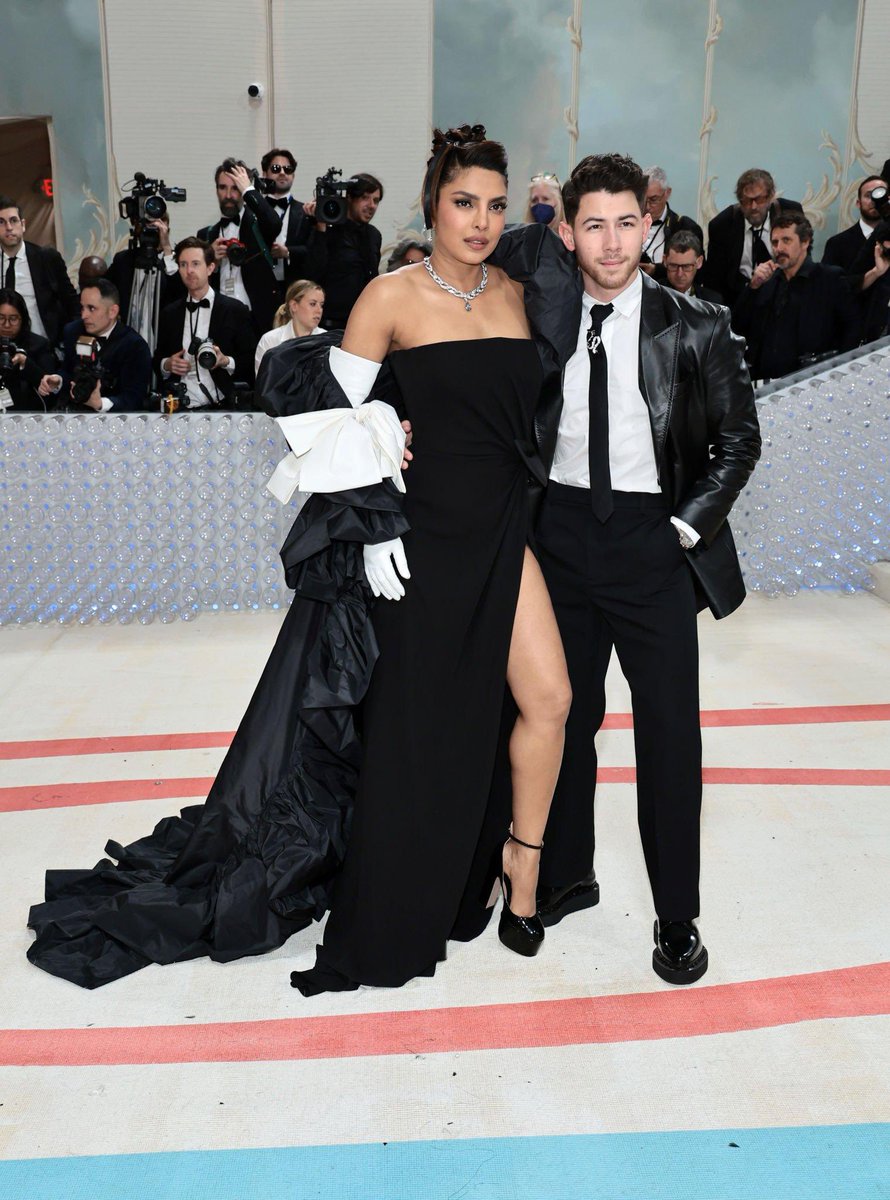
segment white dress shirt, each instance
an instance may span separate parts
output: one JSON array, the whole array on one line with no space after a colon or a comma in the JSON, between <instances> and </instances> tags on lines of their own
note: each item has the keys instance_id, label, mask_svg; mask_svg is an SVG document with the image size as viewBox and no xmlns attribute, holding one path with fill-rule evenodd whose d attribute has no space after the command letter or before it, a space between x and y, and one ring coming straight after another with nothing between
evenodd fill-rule
<instances>
[{"instance_id":1,"label":"white dress shirt","mask_svg":"<svg viewBox=\"0 0 890 1200\"><path fill-rule=\"evenodd\" d=\"M666 239L665 223L668 213L668 207L666 204L658 223L653 221L649 234L642 248L649 257L652 263L659 264L663 261Z\"/></svg>"},{"instance_id":2,"label":"white dress shirt","mask_svg":"<svg viewBox=\"0 0 890 1200\"><path fill-rule=\"evenodd\" d=\"M190 370L184 379L191 409L202 408L219 399L218 390L209 370L199 365L194 357L189 354ZM209 339L210 320L216 293L209 287L204 296L198 299L208 299L210 307L197 309L193 314L186 307L184 316L182 348L188 351L193 337L197 337L202 341ZM228 362L224 368L229 374L233 374L235 365L233 357L229 354ZM165 369L170 361L166 358L162 364L162 372L166 378L172 373Z\"/></svg>"},{"instance_id":3,"label":"white dress shirt","mask_svg":"<svg viewBox=\"0 0 890 1200\"><path fill-rule=\"evenodd\" d=\"M750 224L746 217L742 256L738 267L741 273L748 281L753 276L753 231L755 227ZM763 244L768 254L772 258L772 250L770 238L771 224L769 212L767 214L762 229L762 236Z\"/></svg>"},{"instance_id":4,"label":"white dress shirt","mask_svg":"<svg viewBox=\"0 0 890 1200\"><path fill-rule=\"evenodd\" d=\"M861 217L859 220L859 225L862 233L866 240L870 238L874 232L874 227L868 225Z\"/></svg>"},{"instance_id":5,"label":"white dress shirt","mask_svg":"<svg viewBox=\"0 0 890 1200\"><path fill-rule=\"evenodd\" d=\"M220 290L223 294L240 301L250 309L251 305L242 277L242 270L240 266L234 266L229 262L228 257L224 257L218 264L220 284ZM233 221L222 219L219 236L226 239L236 238L240 240L240 227L243 208L237 219Z\"/></svg>"},{"instance_id":6,"label":"white dress shirt","mask_svg":"<svg viewBox=\"0 0 890 1200\"><path fill-rule=\"evenodd\" d=\"M292 321L288 321L283 325L269 331L261 337L257 346L255 357L255 369L258 373L262 358L268 350L285 342L299 336L294 329ZM326 332L319 326L310 332L317 335Z\"/></svg>"},{"instance_id":7,"label":"white dress shirt","mask_svg":"<svg viewBox=\"0 0 890 1200\"><path fill-rule=\"evenodd\" d=\"M16 254L12 256L15 261L15 290L23 297L30 317L33 332L42 337L47 337L46 330L40 315L24 242L22 242ZM6 273L10 263L10 256L4 251L0 251L0 286L5 286Z\"/></svg>"},{"instance_id":8,"label":"white dress shirt","mask_svg":"<svg viewBox=\"0 0 890 1200\"><path fill-rule=\"evenodd\" d=\"M608 380L609 460L612 491L660 493L648 407L639 387L639 345L640 315L643 285L641 273L637 272L629 286L612 300L613 311L602 324L602 342L607 358ZM563 382L563 405L550 480L570 486L589 488L589 393L590 365L587 342L591 311L596 301L586 292L582 299L582 315L575 352L565 367ZM697 543L699 533L673 516L670 521Z\"/></svg>"}]
</instances>

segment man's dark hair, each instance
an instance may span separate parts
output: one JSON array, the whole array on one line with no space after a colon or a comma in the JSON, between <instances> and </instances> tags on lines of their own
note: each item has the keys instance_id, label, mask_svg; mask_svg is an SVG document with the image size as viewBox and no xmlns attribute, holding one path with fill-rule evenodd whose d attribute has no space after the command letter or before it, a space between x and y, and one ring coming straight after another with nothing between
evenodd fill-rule
<instances>
[{"instance_id":1,"label":"man's dark hair","mask_svg":"<svg viewBox=\"0 0 890 1200\"><path fill-rule=\"evenodd\" d=\"M610 194L619 194L628 190L634 194L642 215L649 178L632 158L616 153L608 153L588 156L575 166L569 179L563 186L562 193L567 224L573 224L578 212L582 196L589 193L604 191Z\"/></svg>"},{"instance_id":2,"label":"man's dark hair","mask_svg":"<svg viewBox=\"0 0 890 1200\"><path fill-rule=\"evenodd\" d=\"M776 189L774 180L770 172L760 168L750 168L743 172L737 180L735 192L737 200L741 201L742 195L745 189L754 185L763 186L771 197L775 195Z\"/></svg>"},{"instance_id":3,"label":"man's dark hair","mask_svg":"<svg viewBox=\"0 0 890 1200\"><path fill-rule=\"evenodd\" d=\"M379 190L381 202L384 194L384 189L382 183L375 177L369 173L357 172L352 176L357 182L347 188L347 195L351 198L356 199L372 193Z\"/></svg>"},{"instance_id":4,"label":"man's dark hair","mask_svg":"<svg viewBox=\"0 0 890 1200\"><path fill-rule=\"evenodd\" d=\"M703 255L703 247L701 241L696 234L688 230L678 230L670 239L664 249L664 254L673 251L684 253L691 250L698 257Z\"/></svg>"},{"instance_id":5,"label":"man's dark hair","mask_svg":"<svg viewBox=\"0 0 890 1200\"><path fill-rule=\"evenodd\" d=\"M216 169L214 179L217 184L221 174L230 172L234 166L239 166L249 171L245 162L228 156Z\"/></svg>"},{"instance_id":6,"label":"man's dark hair","mask_svg":"<svg viewBox=\"0 0 890 1200\"><path fill-rule=\"evenodd\" d=\"M780 228L790 228L794 227L801 242L808 242L812 245L814 233L813 226L803 213L796 211L785 211L771 221L771 231Z\"/></svg>"},{"instance_id":7,"label":"man's dark hair","mask_svg":"<svg viewBox=\"0 0 890 1200\"><path fill-rule=\"evenodd\" d=\"M272 162L276 157L280 157L288 159L290 166L291 172L295 172L297 167L297 161L293 155L289 150L280 148L273 148L264 155L261 160L261 168L263 172L266 172Z\"/></svg>"},{"instance_id":8,"label":"man's dark hair","mask_svg":"<svg viewBox=\"0 0 890 1200\"><path fill-rule=\"evenodd\" d=\"M107 278L101 277L94 280L88 281L84 286L81 293L89 288L95 288L99 293L103 300L109 303L120 306L120 295L117 287Z\"/></svg>"},{"instance_id":9,"label":"man's dark hair","mask_svg":"<svg viewBox=\"0 0 890 1200\"><path fill-rule=\"evenodd\" d=\"M20 204L15 200L9 197L0 195L0 211L12 208L16 209L20 218L22 217L22 212Z\"/></svg>"},{"instance_id":10,"label":"man's dark hair","mask_svg":"<svg viewBox=\"0 0 890 1200\"><path fill-rule=\"evenodd\" d=\"M195 236L189 236L179 241L174 248L174 261L178 264L181 252L188 249L197 249L202 251L205 262L208 266L215 262L215 258L212 246L207 242Z\"/></svg>"},{"instance_id":11,"label":"man's dark hair","mask_svg":"<svg viewBox=\"0 0 890 1200\"><path fill-rule=\"evenodd\" d=\"M881 176L873 175L862 180L857 189L857 198L861 203L863 190L869 183L880 183L886 186L886 181Z\"/></svg>"},{"instance_id":12,"label":"man's dark hair","mask_svg":"<svg viewBox=\"0 0 890 1200\"><path fill-rule=\"evenodd\" d=\"M4 287L0 289L0 306L7 305L14 307L18 312L22 322L20 332L17 336L26 341L31 335L31 320L24 297L15 290Z\"/></svg>"}]
</instances>

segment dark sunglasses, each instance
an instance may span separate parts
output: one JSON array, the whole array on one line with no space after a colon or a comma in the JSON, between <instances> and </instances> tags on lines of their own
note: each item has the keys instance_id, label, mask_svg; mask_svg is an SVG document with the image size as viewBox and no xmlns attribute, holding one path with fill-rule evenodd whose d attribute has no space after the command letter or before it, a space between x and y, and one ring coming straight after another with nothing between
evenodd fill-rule
<instances>
[{"instance_id":1,"label":"dark sunglasses","mask_svg":"<svg viewBox=\"0 0 890 1200\"><path fill-rule=\"evenodd\" d=\"M293 168L280 164L273 164L269 167L269 171L274 174L294 173L296 168L296 163Z\"/></svg>"}]
</instances>

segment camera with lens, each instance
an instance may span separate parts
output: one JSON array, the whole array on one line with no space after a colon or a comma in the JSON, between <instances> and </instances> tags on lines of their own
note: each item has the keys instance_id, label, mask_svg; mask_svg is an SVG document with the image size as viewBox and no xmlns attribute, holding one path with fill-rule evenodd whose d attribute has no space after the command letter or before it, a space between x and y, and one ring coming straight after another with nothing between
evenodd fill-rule
<instances>
[{"instance_id":1,"label":"camera with lens","mask_svg":"<svg viewBox=\"0 0 890 1200\"><path fill-rule=\"evenodd\" d=\"M185 379L171 379L165 385L164 390L153 391L149 393L149 406L162 414L171 414L190 407L190 400Z\"/></svg>"},{"instance_id":2,"label":"camera with lens","mask_svg":"<svg viewBox=\"0 0 890 1200\"><path fill-rule=\"evenodd\" d=\"M25 352L20 348L8 337L2 336L0 339L0 386L5 386L7 378L13 371L17 369L14 365L12 360L17 355Z\"/></svg>"},{"instance_id":3,"label":"camera with lens","mask_svg":"<svg viewBox=\"0 0 890 1200\"><path fill-rule=\"evenodd\" d=\"M352 188L358 185L358 180L354 178L341 180L342 170L332 167L322 177L317 177L315 194L316 208L315 217L317 221L332 225L344 224L348 218L348 200Z\"/></svg>"},{"instance_id":4,"label":"camera with lens","mask_svg":"<svg viewBox=\"0 0 890 1200\"><path fill-rule=\"evenodd\" d=\"M207 370L213 370L217 364L217 354L211 339L204 339L196 335L192 339L187 351L188 355L195 359L197 364Z\"/></svg>"},{"instance_id":5,"label":"camera with lens","mask_svg":"<svg viewBox=\"0 0 890 1200\"><path fill-rule=\"evenodd\" d=\"M890 193L885 183L873 188L867 193L883 222L890 221Z\"/></svg>"},{"instance_id":6,"label":"camera with lens","mask_svg":"<svg viewBox=\"0 0 890 1200\"><path fill-rule=\"evenodd\" d=\"M233 266L239 267L244 264L248 257L248 249L244 242L236 238L224 239L222 243L225 248L225 252L229 262Z\"/></svg>"},{"instance_id":7,"label":"camera with lens","mask_svg":"<svg viewBox=\"0 0 890 1200\"><path fill-rule=\"evenodd\" d=\"M96 387L97 383L101 384L105 376L99 357L99 343L87 335L81 335L75 345L76 362L72 376L72 385L71 400L74 405L85 406Z\"/></svg>"},{"instance_id":8,"label":"camera with lens","mask_svg":"<svg viewBox=\"0 0 890 1200\"><path fill-rule=\"evenodd\" d=\"M187 200L186 188L167 187L163 180L148 178L144 173L135 172L133 185L129 188L130 194L119 201L119 210L121 218L130 222L132 229L129 246L136 254L135 266L144 270L157 269L160 255L160 233L149 222L165 217L168 211L167 203L181 203Z\"/></svg>"}]
</instances>

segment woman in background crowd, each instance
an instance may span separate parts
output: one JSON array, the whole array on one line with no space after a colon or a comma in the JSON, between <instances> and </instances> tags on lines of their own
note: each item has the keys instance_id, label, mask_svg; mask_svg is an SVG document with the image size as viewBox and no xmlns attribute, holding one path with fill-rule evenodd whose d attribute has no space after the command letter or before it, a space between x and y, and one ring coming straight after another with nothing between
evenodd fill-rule
<instances>
[{"instance_id":1,"label":"woman in background crowd","mask_svg":"<svg viewBox=\"0 0 890 1200\"><path fill-rule=\"evenodd\" d=\"M432 244L413 237L408 237L399 242L394 248L387 262L386 273L389 273L404 266L421 262L432 253Z\"/></svg>"},{"instance_id":2,"label":"woman in background crowd","mask_svg":"<svg viewBox=\"0 0 890 1200\"><path fill-rule=\"evenodd\" d=\"M320 325L324 307L324 290L313 281L304 279L292 282L287 290L284 303L276 311L273 329L263 335L257 346L255 358L255 368L258 373L262 358L267 350L293 338L303 337L322 332Z\"/></svg>"},{"instance_id":3,"label":"woman in background crowd","mask_svg":"<svg viewBox=\"0 0 890 1200\"><path fill-rule=\"evenodd\" d=\"M529 183L529 195L523 224L531 224L538 223L548 225L554 232L558 231L559 224L564 218L564 212L559 179L553 172L534 174Z\"/></svg>"},{"instance_id":4,"label":"woman in background crowd","mask_svg":"<svg viewBox=\"0 0 890 1200\"><path fill-rule=\"evenodd\" d=\"M17 411L46 411L50 389L40 390L43 377L52 374L57 366L48 340L32 332L30 318L24 298L17 292L3 287L0 291L0 339L8 339L8 344L0 343L0 412L10 409ZM7 355L10 361L7 367L5 362Z\"/></svg>"}]
</instances>

